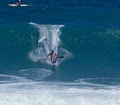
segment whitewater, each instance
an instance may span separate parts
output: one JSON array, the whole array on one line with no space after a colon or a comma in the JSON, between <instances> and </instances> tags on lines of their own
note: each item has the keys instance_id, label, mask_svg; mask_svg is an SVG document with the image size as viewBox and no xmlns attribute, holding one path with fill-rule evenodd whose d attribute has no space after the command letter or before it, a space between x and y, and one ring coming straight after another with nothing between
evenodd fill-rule
<instances>
[{"instance_id":1,"label":"whitewater","mask_svg":"<svg viewBox=\"0 0 120 105\"><path fill-rule=\"evenodd\" d=\"M120 92L119 85L116 86L114 85L97 84L84 81L87 79L81 79L73 82L69 82L49 81L44 81L44 80L49 74L49 76L53 73L49 71L44 69L45 70L38 70L36 74L40 75L42 74L43 75L48 74L48 75L41 78L42 80L43 81L37 80L36 82L35 78L37 78L37 76L31 79L28 79L27 76L29 75L24 76L24 77L9 75L0 75L0 78L4 79L2 80L4 81L0 82L0 105L44 105L119 105L120 103L120 99L119 101L120 96ZM28 70L20 70L20 74L21 73L25 72L29 74ZM99 77L97 80L101 80ZM92 80L95 80L93 77Z\"/></svg>"}]
</instances>

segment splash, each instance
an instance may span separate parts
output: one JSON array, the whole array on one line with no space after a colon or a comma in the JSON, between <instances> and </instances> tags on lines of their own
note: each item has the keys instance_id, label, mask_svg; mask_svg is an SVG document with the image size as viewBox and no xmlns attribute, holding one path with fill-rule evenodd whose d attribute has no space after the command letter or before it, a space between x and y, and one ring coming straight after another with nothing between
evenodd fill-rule
<instances>
[{"instance_id":1,"label":"splash","mask_svg":"<svg viewBox=\"0 0 120 105\"><path fill-rule=\"evenodd\" d=\"M41 62L49 64L51 64L51 63L50 59L46 59L46 55L47 55L52 51L50 50L54 50L57 54L60 54L62 51L62 54L66 55L65 56L64 60L67 56L68 54L69 56L69 52L66 49L60 48L61 39L60 41L61 30L60 29L65 26L63 25L41 25L34 23L30 22L29 24L30 24L36 28L38 29L39 33L38 41L37 46L37 48L33 49L34 50L30 52L29 57L34 61L38 61L40 59L44 59ZM57 66L59 62L62 62L58 60L57 62Z\"/></svg>"}]
</instances>

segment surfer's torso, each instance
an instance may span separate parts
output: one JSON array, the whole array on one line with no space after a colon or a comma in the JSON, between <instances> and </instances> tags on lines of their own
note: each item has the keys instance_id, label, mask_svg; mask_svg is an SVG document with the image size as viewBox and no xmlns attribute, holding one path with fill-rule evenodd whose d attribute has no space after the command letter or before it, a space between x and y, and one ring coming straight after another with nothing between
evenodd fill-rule
<instances>
[{"instance_id":1,"label":"surfer's torso","mask_svg":"<svg viewBox=\"0 0 120 105\"><path fill-rule=\"evenodd\" d=\"M50 55L51 63L54 64L57 62L58 55L57 57L57 55L54 51L48 54L49 57Z\"/></svg>"}]
</instances>

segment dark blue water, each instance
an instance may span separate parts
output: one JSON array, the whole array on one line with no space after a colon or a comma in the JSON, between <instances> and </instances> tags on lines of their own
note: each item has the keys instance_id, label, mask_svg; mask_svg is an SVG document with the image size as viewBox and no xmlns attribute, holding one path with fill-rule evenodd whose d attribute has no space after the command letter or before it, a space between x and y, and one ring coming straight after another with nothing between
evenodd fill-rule
<instances>
[{"instance_id":1,"label":"dark blue water","mask_svg":"<svg viewBox=\"0 0 120 105\"><path fill-rule=\"evenodd\" d=\"M119 47L120 43L119 34L120 34L119 29L119 19L120 15L119 10L119 6L120 2L116 0L117 1L103 1L99 0L95 1L96 0L90 1L75 0L67 1L69 0L63 1L54 1L56 0L48 1L41 0L41 1L35 0L37 1L27 1L33 5L29 7L8 7L8 1L1 1L0 15L0 19L1 25L0 23L1 42L0 40L1 56L1 73L16 72L21 68L38 67L43 66L39 63L36 63L29 60L28 54L32 49L32 43L31 34L37 34L32 37L37 38L38 32L32 26L27 23L32 22L39 24L63 25L66 25L61 29L62 33L60 37L62 42L62 46L66 48L70 52L71 52L73 56L70 60L65 61L57 68L60 73L60 79L66 80L72 80L85 77L119 77L120 48ZM69 73L69 75L65 75Z\"/></svg>"},{"instance_id":2,"label":"dark blue water","mask_svg":"<svg viewBox=\"0 0 120 105\"><path fill-rule=\"evenodd\" d=\"M1 83L4 82L22 82L22 84L15 84L15 88L16 94L13 94L13 98L14 100L12 104L15 105L17 99L14 99L14 96L19 93L18 87L22 87L23 90L26 94L26 88L30 89L31 92L34 88L36 92L40 92L43 90L37 91L43 86L45 92L41 93L48 96L47 99L51 94L54 98L54 91L58 95L54 103L48 100L48 103L45 103L44 99L46 99L45 95L40 98L43 100L37 103L37 100L32 98L34 100L30 101L38 105L42 105L42 102L46 105L84 105L89 105L93 104L98 105L97 101L101 101L103 97L108 97L107 100L99 104L114 105L119 105L120 101L115 101L119 96L119 90L117 90L119 86L120 81L120 20L120 0L26 0L22 2L30 4L33 6L25 7L9 7L7 3L13 3L17 1L13 0L7 1L2 0L0 2L0 68L0 79ZM42 56L43 50L39 50L43 47L46 52L56 46L58 49L58 53L65 54L66 58L59 60L57 67L52 68L50 64L43 62L36 62L35 60ZM60 99L63 101L58 101L60 92L59 91L64 93L64 94L69 93L69 94L65 96L66 101L64 99ZM77 98L75 104L72 104L73 100L70 97L73 91L73 96ZM50 42L51 46L44 41L46 40L42 40L42 36L46 36L49 44ZM60 39L60 43L56 42L57 43L51 44L51 43L56 41L58 39L54 40L56 36ZM26 84L25 80L26 81L38 82L38 84L34 83ZM22 103L22 98L19 105L31 105L28 103ZM94 96L99 97L94 100L89 98ZM47 95L46 90L53 92ZM57 87L60 87L66 91L64 92ZM28 93L36 96L33 97L39 98L33 93ZM7 87L4 89L10 89L9 86L4 85ZM60 33L61 34L56 33L58 28ZM51 39L47 36L45 35L51 35ZM86 104L85 97L87 97L87 102ZM63 53L63 49L67 51ZM31 52L34 56L30 56ZM59 28L61 24L63 27ZM40 39L43 41L39 43ZM29 97L25 95L26 99ZM59 43L59 46L55 45ZM55 83L59 81L59 84ZM2 105L6 105L3 102ZM44 45L39 45L42 43ZM46 84L48 88L46 89ZM49 87L52 85L54 87ZM2 90L3 92L7 90ZM85 95L88 93L90 95ZM90 104L90 99L92 101ZM63 94L60 97L64 96ZM18 99L21 97L20 95ZM40 82L45 81L42 83ZM55 88L52 90L50 89ZM47 46L47 48L44 47ZM112 90L115 89L115 91Z\"/></svg>"}]
</instances>

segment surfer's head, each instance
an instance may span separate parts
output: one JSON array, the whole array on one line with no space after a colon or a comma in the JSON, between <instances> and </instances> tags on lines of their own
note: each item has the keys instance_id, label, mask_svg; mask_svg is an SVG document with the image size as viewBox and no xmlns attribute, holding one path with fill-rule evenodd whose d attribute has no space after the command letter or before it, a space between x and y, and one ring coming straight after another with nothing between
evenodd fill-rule
<instances>
[{"instance_id":1,"label":"surfer's head","mask_svg":"<svg viewBox=\"0 0 120 105\"><path fill-rule=\"evenodd\" d=\"M54 53L54 50L51 50L51 53Z\"/></svg>"}]
</instances>

